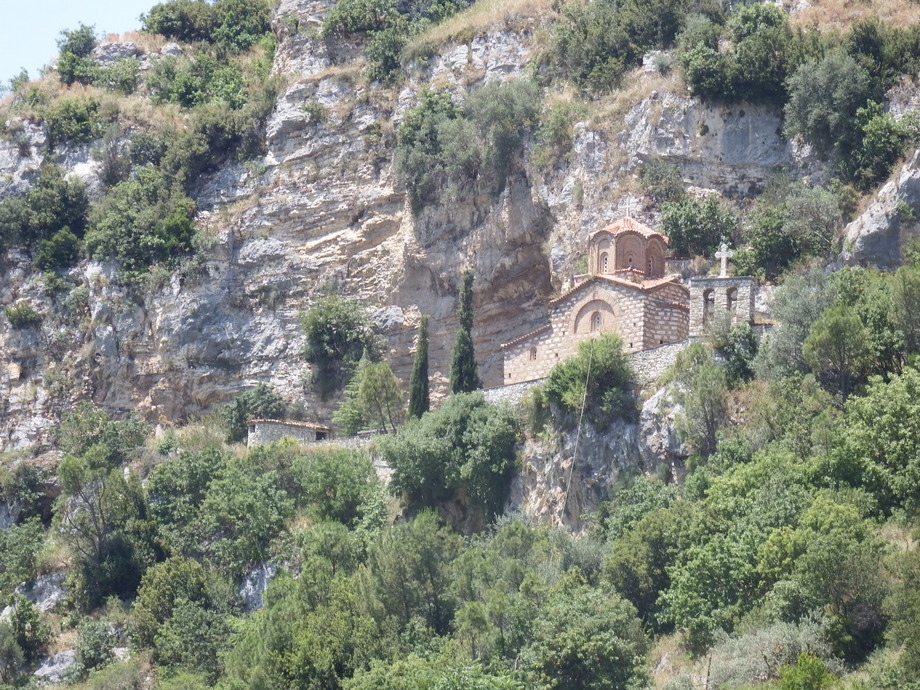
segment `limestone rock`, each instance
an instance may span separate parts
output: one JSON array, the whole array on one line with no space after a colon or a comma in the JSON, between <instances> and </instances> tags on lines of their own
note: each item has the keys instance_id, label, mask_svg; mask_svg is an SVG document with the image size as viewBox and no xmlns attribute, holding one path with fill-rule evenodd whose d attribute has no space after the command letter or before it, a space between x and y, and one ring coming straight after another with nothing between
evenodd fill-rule
<instances>
[{"instance_id":1,"label":"limestone rock","mask_svg":"<svg viewBox=\"0 0 920 690\"><path fill-rule=\"evenodd\" d=\"M513 481L505 511L519 511L532 518L544 523L565 526L575 531L584 529L584 517L596 510L601 501L608 500L611 496L613 487L622 475L629 475L643 470L639 447L639 426L616 418L601 432L589 423L583 423L580 436L576 429L562 434L556 443L537 438L528 440L524 450L524 468Z\"/></svg>"},{"instance_id":2,"label":"limestone rock","mask_svg":"<svg viewBox=\"0 0 920 690\"><path fill-rule=\"evenodd\" d=\"M52 609L67 596L67 591L63 585L65 577L64 571L56 571L48 574L38 576L33 582L16 590L30 601L42 612L46 612Z\"/></svg>"},{"instance_id":3,"label":"limestone rock","mask_svg":"<svg viewBox=\"0 0 920 690\"><path fill-rule=\"evenodd\" d=\"M159 54L165 56L179 56L185 53L183 50L176 42L171 42L166 44L159 50Z\"/></svg>"},{"instance_id":4,"label":"limestone rock","mask_svg":"<svg viewBox=\"0 0 920 690\"><path fill-rule=\"evenodd\" d=\"M910 239L920 236L920 227L917 222L920 205L920 150L917 150L890 181L885 184L863 213L845 228L844 247L839 259L848 264L871 264L883 268L893 268L900 264L904 247Z\"/></svg>"},{"instance_id":5,"label":"limestone rock","mask_svg":"<svg viewBox=\"0 0 920 690\"><path fill-rule=\"evenodd\" d=\"M782 136L782 114L780 109L766 105L748 104L725 106L671 93L654 93L632 108L626 116L626 127L618 136L618 144L633 155L631 166L650 159L661 159L678 165L685 179L694 185L727 193L747 194L762 186L778 167L797 168L809 166L814 176L820 172L815 162L800 159L795 147Z\"/></svg>"},{"instance_id":6,"label":"limestone rock","mask_svg":"<svg viewBox=\"0 0 920 690\"><path fill-rule=\"evenodd\" d=\"M45 659L40 666L33 674L36 684L40 686L58 685L66 681L76 662L74 650L64 650Z\"/></svg>"},{"instance_id":7,"label":"limestone rock","mask_svg":"<svg viewBox=\"0 0 920 690\"><path fill-rule=\"evenodd\" d=\"M245 612L251 612L263 607L263 596L269 584L277 573L277 567L269 562L257 566L247 573L240 588L239 593L243 601Z\"/></svg>"},{"instance_id":8,"label":"limestone rock","mask_svg":"<svg viewBox=\"0 0 920 690\"><path fill-rule=\"evenodd\" d=\"M102 66L108 66L117 61L123 59L136 57L140 52L136 43L130 41L124 42L110 42L106 41L98 44L93 50L91 55L98 64Z\"/></svg>"},{"instance_id":9,"label":"limestone rock","mask_svg":"<svg viewBox=\"0 0 920 690\"><path fill-rule=\"evenodd\" d=\"M684 461L690 455L678 437L675 420L682 412L681 406L673 401L673 384L658 389L643 405L640 415L639 450L645 467L656 470L664 466L675 479L681 479L684 472Z\"/></svg>"}]
</instances>

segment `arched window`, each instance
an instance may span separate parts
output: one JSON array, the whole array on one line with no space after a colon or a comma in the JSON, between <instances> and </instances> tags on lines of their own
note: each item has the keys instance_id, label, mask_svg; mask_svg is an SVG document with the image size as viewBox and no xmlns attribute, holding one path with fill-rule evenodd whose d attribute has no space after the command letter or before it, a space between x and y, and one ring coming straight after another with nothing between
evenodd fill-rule
<instances>
[{"instance_id":1,"label":"arched window","mask_svg":"<svg viewBox=\"0 0 920 690\"><path fill-rule=\"evenodd\" d=\"M600 312L595 312L591 318L591 331L596 332L600 331L601 327L602 319Z\"/></svg>"},{"instance_id":2,"label":"arched window","mask_svg":"<svg viewBox=\"0 0 920 690\"><path fill-rule=\"evenodd\" d=\"M713 289L706 289L703 293L703 320L704 324L709 322L711 320L715 306L715 297Z\"/></svg>"},{"instance_id":3,"label":"arched window","mask_svg":"<svg viewBox=\"0 0 920 690\"><path fill-rule=\"evenodd\" d=\"M610 273L608 269L609 265L608 254L605 252L601 254L601 259L600 263L601 273L604 274Z\"/></svg>"},{"instance_id":4,"label":"arched window","mask_svg":"<svg viewBox=\"0 0 920 690\"><path fill-rule=\"evenodd\" d=\"M738 289L734 287L727 289L726 302L726 307L729 312L733 313L735 312L738 300Z\"/></svg>"},{"instance_id":5,"label":"arched window","mask_svg":"<svg viewBox=\"0 0 920 690\"><path fill-rule=\"evenodd\" d=\"M649 256L648 261L648 277L654 277L655 273L654 258Z\"/></svg>"},{"instance_id":6,"label":"arched window","mask_svg":"<svg viewBox=\"0 0 920 690\"><path fill-rule=\"evenodd\" d=\"M537 349L536 347L532 347L529 354L529 359L534 362L537 358Z\"/></svg>"}]
</instances>

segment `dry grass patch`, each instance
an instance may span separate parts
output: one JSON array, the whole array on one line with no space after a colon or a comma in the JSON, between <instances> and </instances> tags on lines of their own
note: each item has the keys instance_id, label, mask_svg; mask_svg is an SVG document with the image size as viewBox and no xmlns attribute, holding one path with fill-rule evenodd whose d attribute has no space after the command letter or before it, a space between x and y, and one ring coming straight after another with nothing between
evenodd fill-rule
<instances>
[{"instance_id":1,"label":"dry grass patch","mask_svg":"<svg viewBox=\"0 0 920 690\"><path fill-rule=\"evenodd\" d=\"M627 73L620 88L593 103L589 116L590 127L604 132L615 134L624 126L624 119L629 110L655 92L680 94L686 91L681 71L673 68L666 74L645 71L640 68L636 68Z\"/></svg>"},{"instance_id":2,"label":"dry grass patch","mask_svg":"<svg viewBox=\"0 0 920 690\"><path fill-rule=\"evenodd\" d=\"M478 0L468 9L451 17L414 38L408 45L407 54L413 57L429 54L432 46L438 46L453 42L466 42L477 36L484 35L498 27L503 27L507 29L522 28L532 19L544 19L555 15L553 0Z\"/></svg>"},{"instance_id":3,"label":"dry grass patch","mask_svg":"<svg viewBox=\"0 0 920 690\"><path fill-rule=\"evenodd\" d=\"M902 28L920 22L920 4L909 0L814 0L808 8L793 13L791 18L794 25L813 26L823 32L836 31L846 31L858 20L877 18L883 23Z\"/></svg>"},{"instance_id":4,"label":"dry grass patch","mask_svg":"<svg viewBox=\"0 0 920 690\"><path fill-rule=\"evenodd\" d=\"M122 33L111 33L106 36L105 40L109 42L117 43L121 43L134 42L143 54L157 53L167 42L165 38L158 34L152 34L139 31L130 31Z\"/></svg>"}]
</instances>

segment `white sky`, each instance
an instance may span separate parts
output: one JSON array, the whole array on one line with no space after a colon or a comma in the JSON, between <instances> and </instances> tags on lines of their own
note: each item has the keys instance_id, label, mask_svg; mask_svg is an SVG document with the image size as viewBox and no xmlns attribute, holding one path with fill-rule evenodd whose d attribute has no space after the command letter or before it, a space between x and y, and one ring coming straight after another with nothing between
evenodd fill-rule
<instances>
[{"instance_id":1,"label":"white sky","mask_svg":"<svg viewBox=\"0 0 920 690\"><path fill-rule=\"evenodd\" d=\"M0 5L6 8L0 16L0 82L6 83L24 67L32 78L39 76L39 69L48 63L57 53L57 41L62 30L76 29L81 22L87 25L95 25L96 34L122 33L140 28L139 16L161 0L0 0Z\"/></svg>"}]
</instances>

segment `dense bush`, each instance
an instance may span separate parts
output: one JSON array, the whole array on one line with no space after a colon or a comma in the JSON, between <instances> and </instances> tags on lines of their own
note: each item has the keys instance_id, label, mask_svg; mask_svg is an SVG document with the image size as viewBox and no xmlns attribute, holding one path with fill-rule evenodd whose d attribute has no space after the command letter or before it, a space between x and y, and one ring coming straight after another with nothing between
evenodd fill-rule
<instances>
[{"instance_id":1,"label":"dense bush","mask_svg":"<svg viewBox=\"0 0 920 690\"><path fill-rule=\"evenodd\" d=\"M220 415L227 429L227 443L239 443L246 440L250 420L259 418L272 419L283 419L286 415L286 406L282 397L272 388L264 383L259 383L255 388L240 394L231 402L221 408Z\"/></svg>"},{"instance_id":2,"label":"dense bush","mask_svg":"<svg viewBox=\"0 0 920 690\"><path fill-rule=\"evenodd\" d=\"M632 410L630 391L631 370L623 348L622 338L610 332L597 339L587 340L580 344L578 355L555 366L551 371L544 385L544 392L549 401L561 407L570 414L578 415L583 408L594 423L603 426L613 417L629 414Z\"/></svg>"},{"instance_id":3,"label":"dense bush","mask_svg":"<svg viewBox=\"0 0 920 690\"><path fill-rule=\"evenodd\" d=\"M490 517L500 511L509 490L515 462L515 447L520 431L520 422L510 410L487 403L481 393L454 394L437 410L426 414L419 420L409 422L395 434L384 437L380 443L381 452L393 471L390 487L394 493L403 495L413 511L426 507L433 507L455 498L459 492L474 509Z\"/></svg>"},{"instance_id":4,"label":"dense bush","mask_svg":"<svg viewBox=\"0 0 920 690\"><path fill-rule=\"evenodd\" d=\"M712 256L720 242L729 240L736 235L739 222L731 207L716 194L710 194L702 202L692 198L686 198L680 201L670 201L663 203L661 208L662 214L661 224L662 230L669 238L669 249L678 256L694 255Z\"/></svg>"},{"instance_id":5,"label":"dense bush","mask_svg":"<svg viewBox=\"0 0 920 690\"><path fill-rule=\"evenodd\" d=\"M785 107L785 130L788 136L800 135L822 155L827 155L836 148L852 149L852 142L847 140L856 135L855 121L857 110L865 106L870 97L872 85L868 72L857 63L855 59L841 51L832 51L819 60L815 59L804 62L788 80L789 100Z\"/></svg>"},{"instance_id":6,"label":"dense bush","mask_svg":"<svg viewBox=\"0 0 920 690\"><path fill-rule=\"evenodd\" d=\"M688 7L688 3L657 0L652 2L600 0L589 4L569 3L562 7L563 20L555 26L554 42L549 59L557 73L570 79L587 92L596 93L607 91L618 86L624 72L638 61L647 50L670 47L683 24Z\"/></svg>"},{"instance_id":7,"label":"dense bush","mask_svg":"<svg viewBox=\"0 0 920 690\"><path fill-rule=\"evenodd\" d=\"M718 43L714 26L704 21L688 22L687 33L679 39L680 51L679 60L684 68L689 86L695 94L723 102L751 101L783 104L787 98L786 79L798 66L803 57L816 50L810 35L790 29L786 13L770 3L739 4L727 21L721 36L727 39L728 49L723 51Z\"/></svg>"},{"instance_id":8,"label":"dense bush","mask_svg":"<svg viewBox=\"0 0 920 690\"><path fill-rule=\"evenodd\" d=\"M38 182L22 197L8 196L0 202L0 244L18 244L32 247L41 241L52 239L58 232L66 231L81 238L86 228L89 201L85 188L79 180L65 179L62 169L50 164L44 164L41 169Z\"/></svg>"},{"instance_id":9,"label":"dense bush","mask_svg":"<svg viewBox=\"0 0 920 690\"><path fill-rule=\"evenodd\" d=\"M230 577L237 577L248 567L267 558L270 542L283 526L294 506L283 485L278 469L264 467L261 453L252 452L242 458L232 458L216 449L207 449L197 453L181 453L179 458L157 466L150 475L148 485L151 512L171 546L184 556L206 559L218 570Z\"/></svg>"},{"instance_id":10,"label":"dense bush","mask_svg":"<svg viewBox=\"0 0 920 690\"><path fill-rule=\"evenodd\" d=\"M31 328L35 328L41 325L43 318L41 314L35 310L33 306L27 302L20 302L15 305L5 308L5 314L7 319L12 327L19 330Z\"/></svg>"},{"instance_id":11,"label":"dense bush","mask_svg":"<svg viewBox=\"0 0 920 690\"><path fill-rule=\"evenodd\" d=\"M398 130L396 161L397 170L407 188L414 211L444 199L458 199L481 193L499 194L503 189L526 132L536 125L540 92L537 86L527 80L517 80L501 84L494 81L471 93L461 106L456 105L448 92L425 91L421 103L407 113Z\"/></svg>"},{"instance_id":12,"label":"dense bush","mask_svg":"<svg viewBox=\"0 0 920 690\"><path fill-rule=\"evenodd\" d=\"M356 526L363 516L377 483L374 467L369 457L363 452L344 449L329 449L307 453L295 459L292 471L302 492L300 496L317 520L334 520L349 526Z\"/></svg>"},{"instance_id":13,"label":"dense bush","mask_svg":"<svg viewBox=\"0 0 920 690\"><path fill-rule=\"evenodd\" d=\"M749 248L749 259L756 270L762 270L767 278L773 279L798 260L811 256L828 257L838 246L837 234L844 223L841 196L836 190L820 187L814 187L778 178L770 183L749 212L741 232Z\"/></svg>"},{"instance_id":14,"label":"dense bush","mask_svg":"<svg viewBox=\"0 0 920 690\"><path fill-rule=\"evenodd\" d=\"M166 56L155 61L149 74L146 78L147 85L155 102L174 102L185 108L191 108L206 103L219 101L236 111L246 104L248 94L246 89L245 76L239 64L219 60L216 56L203 52L191 59L182 57Z\"/></svg>"},{"instance_id":15,"label":"dense bush","mask_svg":"<svg viewBox=\"0 0 920 690\"><path fill-rule=\"evenodd\" d=\"M314 366L313 380L324 396L341 387L350 375L366 350L373 359L378 351L378 342L372 331L370 322L363 307L356 301L342 299L336 296L330 296L322 299L302 317L302 326L306 339L303 357Z\"/></svg>"},{"instance_id":16,"label":"dense bush","mask_svg":"<svg viewBox=\"0 0 920 690\"><path fill-rule=\"evenodd\" d=\"M200 0L172 0L155 5L142 19L143 31L150 33L156 33L172 39L189 42L209 42L227 50L236 51L245 50L260 40L270 29L270 3L265 0L216 0L213 4Z\"/></svg>"},{"instance_id":17,"label":"dense bush","mask_svg":"<svg viewBox=\"0 0 920 690\"><path fill-rule=\"evenodd\" d=\"M50 149L63 145L84 143L93 141L101 137L104 131L104 123L101 117L99 101L92 97L73 97L63 99L43 111L42 116L47 136L47 144Z\"/></svg>"},{"instance_id":18,"label":"dense bush","mask_svg":"<svg viewBox=\"0 0 920 690\"><path fill-rule=\"evenodd\" d=\"M116 185L93 209L90 219L90 227L85 238L86 251L94 258L119 261L126 276L139 274L152 264L159 263L175 266L178 260L192 249L194 203L166 179L160 170L150 167L142 167L130 178Z\"/></svg>"},{"instance_id":19,"label":"dense bush","mask_svg":"<svg viewBox=\"0 0 920 690\"><path fill-rule=\"evenodd\" d=\"M89 84L93 82L96 76L96 66L90 55L97 43L94 27L81 24L78 29L70 31L66 30L61 32L61 36L58 42L59 56L55 67L62 83L70 85L74 83Z\"/></svg>"}]
</instances>

